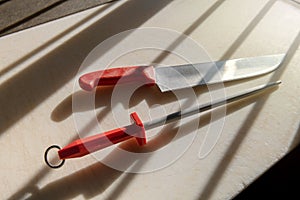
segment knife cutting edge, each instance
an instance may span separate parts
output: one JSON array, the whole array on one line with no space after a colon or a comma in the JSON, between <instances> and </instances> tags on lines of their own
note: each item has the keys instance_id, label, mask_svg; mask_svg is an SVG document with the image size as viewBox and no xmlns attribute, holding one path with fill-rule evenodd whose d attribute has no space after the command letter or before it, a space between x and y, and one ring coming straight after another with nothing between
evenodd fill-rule
<instances>
[{"instance_id":1,"label":"knife cutting edge","mask_svg":"<svg viewBox=\"0 0 300 200\"><path fill-rule=\"evenodd\" d=\"M227 98L221 99L210 103L204 104L202 106L181 111L175 112L157 119L143 123L135 112L130 115L133 123L124 127L119 128L102 133L91 136L73 141L62 149L56 145L51 146L45 151L44 158L47 165L52 168L57 168L61 167L64 163L65 159L80 157L84 156L91 153L132 138L136 139L139 145L143 145L146 144L146 136L145 131L186 117L207 111L220 106L240 100L263 91L274 86L279 85L282 81L275 81L277 82L272 82L265 85L258 86L247 90L239 94L234 95ZM48 160L48 152L54 148L58 149L57 155L61 161L58 165L51 164Z\"/></svg>"},{"instance_id":2,"label":"knife cutting edge","mask_svg":"<svg viewBox=\"0 0 300 200\"><path fill-rule=\"evenodd\" d=\"M257 57L242 58L223 61L212 62L163 67L145 66L132 66L106 69L92 72L82 75L79 79L79 84L82 89L90 91L99 86L112 86L118 84L133 84L158 85L159 89L163 92L192 87L202 85L218 83L236 80L253 77L269 73L277 69L284 58L286 54L278 54L274 55L270 55Z\"/></svg>"}]
</instances>

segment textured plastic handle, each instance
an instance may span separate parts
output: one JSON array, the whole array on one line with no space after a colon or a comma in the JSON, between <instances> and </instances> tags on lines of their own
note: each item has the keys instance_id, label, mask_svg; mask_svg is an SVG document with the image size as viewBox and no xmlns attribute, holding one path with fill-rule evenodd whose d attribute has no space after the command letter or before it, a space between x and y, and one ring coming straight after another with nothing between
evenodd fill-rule
<instances>
[{"instance_id":1,"label":"textured plastic handle","mask_svg":"<svg viewBox=\"0 0 300 200\"><path fill-rule=\"evenodd\" d=\"M130 125L112 130L99 134L81 139L76 140L62 149L58 151L58 156L59 154L60 159L65 159L79 157L83 156L102 149L111 145L116 144L134 137L136 138L140 146L146 144L146 139L144 126L142 122L138 117L137 113L132 113L130 116L134 123Z\"/></svg>"},{"instance_id":2,"label":"textured plastic handle","mask_svg":"<svg viewBox=\"0 0 300 200\"><path fill-rule=\"evenodd\" d=\"M155 74L154 67L152 66L128 66L130 67L114 68L97 71L85 74L80 77L79 80L80 87L85 90L90 91L94 88L98 86L112 85L121 84L125 84L140 83L150 85L154 85L155 83Z\"/></svg>"}]
</instances>

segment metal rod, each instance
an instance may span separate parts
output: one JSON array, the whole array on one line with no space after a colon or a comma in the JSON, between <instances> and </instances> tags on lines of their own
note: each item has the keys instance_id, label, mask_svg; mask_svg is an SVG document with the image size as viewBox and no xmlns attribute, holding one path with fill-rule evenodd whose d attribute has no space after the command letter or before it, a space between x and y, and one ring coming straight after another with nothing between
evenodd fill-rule
<instances>
[{"instance_id":1,"label":"metal rod","mask_svg":"<svg viewBox=\"0 0 300 200\"><path fill-rule=\"evenodd\" d=\"M279 81L269 83L265 85L258 86L247 90L246 91L236 95L231 96L227 98L218 100L211 103L208 103L203 105L199 107L189 109L172 113L166 116L150 121L144 123L145 130L147 130L175 121L195 114L204 112L220 106L234 102L253 95L258 93L266 89L280 84L281 83L280 79Z\"/></svg>"}]
</instances>

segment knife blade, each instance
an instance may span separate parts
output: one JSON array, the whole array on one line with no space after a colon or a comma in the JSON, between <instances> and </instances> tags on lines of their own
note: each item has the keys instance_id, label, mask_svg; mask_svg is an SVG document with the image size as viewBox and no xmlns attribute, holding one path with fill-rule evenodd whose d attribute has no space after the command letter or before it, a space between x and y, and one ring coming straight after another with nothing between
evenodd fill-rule
<instances>
[{"instance_id":1,"label":"knife blade","mask_svg":"<svg viewBox=\"0 0 300 200\"><path fill-rule=\"evenodd\" d=\"M170 91L202 85L218 83L236 80L253 77L269 73L277 69L280 65L286 54L278 54L276 55L271 55L256 57L242 58L223 61L210 62L194 64L189 64L165 67L143 66L130 66L106 69L92 72L82 75L79 79L79 84L82 89L90 91L99 86L104 86L120 84L145 84L151 86L156 84L162 92Z\"/></svg>"}]
</instances>

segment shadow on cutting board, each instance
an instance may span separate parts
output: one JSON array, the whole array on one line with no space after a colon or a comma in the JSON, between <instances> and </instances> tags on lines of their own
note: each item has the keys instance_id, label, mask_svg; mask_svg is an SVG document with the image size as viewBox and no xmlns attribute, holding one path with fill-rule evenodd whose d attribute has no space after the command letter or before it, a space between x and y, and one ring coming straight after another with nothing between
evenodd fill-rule
<instances>
[{"instance_id":1,"label":"shadow on cutting board","mask_svg":"<svg viewBox=\"0 0 300 200\"><path fill-rule=\"evenodd\" d=\"M92 198L104 192L113 183L118 179L120 179L120 181L107 198L110 199L117 199L122 192L131 180L135 178L136 174L124 173L106 166L102 163L98 162L77 172L57 180L48 184L44 187L40 189L36 188L32 189L32 194L28 199L32 200L43 199L63 199L74 198L79 195L82 195L86 198ZM164 128L159 135L147 143L147 145L142 147L138 146L135 140L130 140L119 145L118 147L133 152L151 152L156 150L169 143L176 136L179 127L174 122L164 127ZM136 170L146 164L145 160L142 164L140 160L127 160L114 149L111 153L104 158L105 162L104 163L121 160L124 167L135 167ZM254 95L240 101L227 105L227 116L242 108L252 104L258 100L258 95ZM211 121L211 113L207 112L201 116L201 120L199 124L199 128L208 125ZM194 120L180 126L187 131L183 134L188 134L193 131L190 125L195 123ZM275 90L275 88L273 88L260 95L266 95ZM223 111L217 108L214 112ZM215 116L223 117L223 114L217 115ZM72 162L72 160L67 160L67 162ZM218 118L214 119L218 121Z\"/></svg>"},{"instance_id":2,"label":"shadow on cutting board","mask_svg":"<svg viewBox=\"0 0 300 200\"><path fill-rule=\"evenodd\" d=\"M15 123L41 103L49 96L65 84L74 77L86 55L97 45L110 36L132 28L137 28L152 16L167 5L171 1L167 0L161 1L128 1L120 6L98 21L46 55L24 69L0 85L0 107L1 111L0 122L0 133L4 132ZM110 25L119 23L118 27ZM7 68L14 68L15 64L12 65ZM131 11L137 9L136 13ZM109 31L102 31L109 28ZM76 50L80 47L80 51Z\"/></svg>"},{"instance_id":3,"label":"shadow on cutting board","mask_svg":"<svg viewBox=\"0 0 300 200\"><path fill-rule=\"evenodd\" d=\"M46 98L72 78L76 72L82 60L84 55L100 42L104 39L114 34L128 29L137 27L156 13L169 4L170 0L143 1L128 1L103 18L62 45L48 54L48 55L29 66L21 72L1 85L0 90L5 98L0 98L0 102L7 102L7 99L14 99L11 103L15 106L16 112L12 112L8 105L3 109L4 117L13 120L0 123L0 130L4 131L21 118L27 113L42 102ZM45 167L39 171L26 183L24 187L15 192L9 199L17 199L34 190L36 184L50 171ZM223 1L219 0L205 15L200 17L197 23L203 22ZM79 46L81 47L80 55L76 55L76 60L74 60L74 52L71 51ZM37 95L33 96L27 93L27 88L34 88ZM22 82L25 89L19 88L11 89L18 82ZM28 101L28 97L31 103L25 107L20 102ZM101 30L109 27L109 34ZM41 80L43 82L51 82L51 84L40 84ZM8 67L13 69L18 62ZM38 50L31 53L27 57L38 52ZM194 31L195 26L187 31ZM118 22L118 26L112 26L112 25ZM66 104L71 103L67 100ZM22 90L22 95L19 94ZM61 120L58 117L57 121ZM62 69L62 63L64 68ZM19 98L14 98L16 96Z\"/></svg>"},{"instance_id":4,"label":"shadow on cutting board","mask_svg":"<svg viewBox=\"0 0 300 200\"><path fill-rule=\"evenodd\" d=\"M249 131L249 129L253 123L255 118L257 117L264 105L268 99L268 96L261 101L257 102L250 113L245 121L246 123L242 124L242 125L238 132L237 136L232 143L226 151L225 155L234 155L239 148L240 145ZM225 157L220 161L212 174L214 174L210 178L204 189L199 193L199 199L209 199L217 187L225 171L229 165L233 157ZM286 68L286 67L295 53L299 45L300 41L300 31L297 35L291 44L287 51L286 56L282 63L280 68L274 72L269 82L276 81L280 79ZM251 31L260 20L261 20L276 1L270 0L261 11L255 18L247 27L252 27L250 30L247 28L245 30ZM232 48L230 47L226 53L234 52L238 45L233 44ZM241 34L242 38L246 38L249 33L245 32ZM239 38L236 40L242 42Z\"/></svg>"},{"instance_id":5,"label":"shadow on cutting board","mask_svg":"<svg viewBox=\"0 0 300 200\"><path fill-rule=\"evenodd\" d=\"M104 40L114 34L130 29L138 27L170 3L170 0L140 1L127 1L123 4L81 32L29 66L0 85L0 90L1 94L0 99L1 111L0 122L0 133L4 132L15 123L44 101L49 96L73 78L86 55L97 45ZM46 176L50 169L46 167L42 167L32 178L27 181L24 187L19 189L12 194L9 199L19 199L29 192L42 178ZM39 51L30 53L29 57ZM80 47L80 52L74 51ZM14 63L11 67L11 68L16 67ZM119 26L114 26L117 22ZM23 105L25 101L27 104Z\"/></svg>"}]
</instances>

